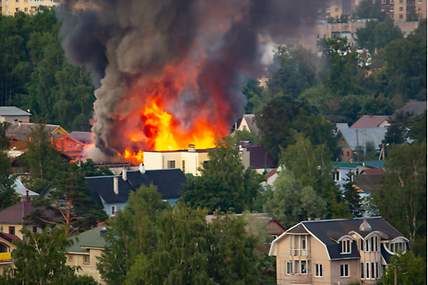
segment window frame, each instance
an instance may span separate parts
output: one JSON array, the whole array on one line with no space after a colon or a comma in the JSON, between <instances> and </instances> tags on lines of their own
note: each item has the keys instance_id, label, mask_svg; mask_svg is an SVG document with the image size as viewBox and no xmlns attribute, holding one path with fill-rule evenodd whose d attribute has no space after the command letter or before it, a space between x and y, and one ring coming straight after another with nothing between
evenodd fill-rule
<instances>
[{"instance_id":1,"label":"window frame","mask_svg":"<svg viewBox=\"0 0 428 285\"><path fill-rule=\"evenodd\" d=\"M348 254L352 253L352 240L351 240L347 238L341 241L341 254Z\"/></svg>"},{"instance_id":2,"label":"window frame","mask_svg":"<svg viewBox=\"0 0 428 285\"><path fill-rule=\"evenodd\" d=\"M349 278L350 276L349 268L349 264L347 263L342 263L344 264L340 264L340 277L343 278Z\"/></svg>"},{"instance_id":3,"label":"window frame","mask_svg":"<svg viewBox=\"0 0 428 285\"><path fill-rule=\"evenodd\" d=\"M315 275L313 276L318 277L323 277L323 265L321 264L315 264Z\"/></svg>"}]
</instances>

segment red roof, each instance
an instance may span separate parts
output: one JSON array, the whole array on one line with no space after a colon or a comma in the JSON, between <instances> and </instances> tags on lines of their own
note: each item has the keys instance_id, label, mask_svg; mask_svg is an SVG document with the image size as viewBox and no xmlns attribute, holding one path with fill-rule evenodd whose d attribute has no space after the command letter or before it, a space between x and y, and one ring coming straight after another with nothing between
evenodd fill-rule
<instances>
[{"instance_id":1,"label":"red roof","mask_svg":"<svg viewBox=\"0 0 428 285\"><path fill-rule=\"evenodd\" d=\"M380 168L368 168L363 171L365 175L380 175L384 174L384 169Z\"/></svg>"},{"instance_id":2,"label":"red roof","mask_svg":"<svg viewBox=\"0 0 428 285\"><path fill-rule=\"evenodd\" d=\"M20 240L19 237L18 237L15 235L7 233L4 233L0 232L0 238L2 238L7 241L10 242L14 242L16 240Z\"/></svg>"},{"instance_id":3,"label":"red roof","mask_svg":"<svg viewBox=\"0 0 428 285\"><path fill-rule=\"evenodd\" d=\"M351 128L376 128L380 126L383 122L388 121L389 117L387 116L378 116L364 115L351 126Z\"/></svg>"}]
</instances>

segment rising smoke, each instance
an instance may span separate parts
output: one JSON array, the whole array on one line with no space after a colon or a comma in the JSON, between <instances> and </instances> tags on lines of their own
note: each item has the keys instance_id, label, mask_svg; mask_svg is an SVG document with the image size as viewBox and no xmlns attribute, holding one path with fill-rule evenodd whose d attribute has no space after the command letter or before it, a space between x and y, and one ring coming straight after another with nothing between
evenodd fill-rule
<instances>
[{"instance_id":1,"label":"rising smoke","mask_svg":"<svg viewBox=\"0 0 428 285\"><path fill-rule=\"evenodd\" d=\"M56 12L62 22L61 37L65 53L72 63L85 66L91 73L94 84L97 88L95 95L93 132L95 133L97 147L107 154L123 151L126 143L121 138L121 132L130 125L138 127L138 122L131 122L130 116L144 101L144 92L134 95L136 86L147 86L147 82L165 75L165 71L170 65L174 67L171 77L182 74L192 74L191 79L178 91L169 85L175 84L173 79L164 79L162 84L174 92L174 100L169 100L166 108L177 117L183 127L191 127L193 121L203 109L210 124L224 124L227 128L242 114L245 102L240 90L245 78L257 76L263 67L261 60L263 54L262 41L283 42L287 37L295 36L305 28L313 24L320 9L325 1L317 0L65 0Z\"/></svg>"}]
</instances>

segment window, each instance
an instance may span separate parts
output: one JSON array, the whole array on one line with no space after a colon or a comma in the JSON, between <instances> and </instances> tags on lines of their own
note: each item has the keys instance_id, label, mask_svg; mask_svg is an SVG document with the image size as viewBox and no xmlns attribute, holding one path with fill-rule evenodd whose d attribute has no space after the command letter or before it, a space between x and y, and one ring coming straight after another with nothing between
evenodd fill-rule
<instances>
[{"instance_id":1,"label":"window","mask_svg":"<svg viewBox=\"0 0 428 285\"><path fill-rule=\"evenodd\" d=\"M365 278L369 278L370 274L370 264L368 263L366 263L366 267Z\"/></svg>"},{"instance_id":2,"label":"window","mask_svg":"<svg viewBox=\"0 0 428 285\"><path fill-rule=\"evenodd\" d=\"M167 163L167 168L175 168L176 167L175 164L175 160L168 160Z\"/></svg>"},{"instance_id":3,"label":"window","mask_svg":"<svg viewBox=\"0 0 428 285\"><path fill-rule=\"evenodd\" d=\"M307 262L306 260L302 260L300 263L300 273L305 274L307 274L308 273L307 268Z\"/></svg>"},{"instance_id":4,"label":"window","mask_svg":"<svg viewBox=\"0 0 428 285\"><path fill-rule=\"evenodd\" d=\"M375 278L379 278L379 264L377 261L375 264Z\"/></svg>"},{"instance_id":5,"label":"window","mask_svg":"<svg viewBox=\"0 0 428 285\"><path fill-rule=\"evenodd\" d=\"M292 261L288 261L287 264L286 273L289 274L293 274L293 265Z\"/></svg>"},{"instance_id":6,"label":"window","mask_svg":"<svg viewBox=\"0 0 428 285\"><path fill-rule=\"evenodd\" d=\"M336 170L333 175L334 182L335 180L336 182L339 181L339 176L340 178L339 173L339 171Z\"/></svg>"},{"instance_id":7,"label":"window","mask_svg":"<svg viewBox=\"0 0 428 285\"><path fill-rule=\"evenodd\" d=\"M185 160L182 160L182 170L184 174L186 170L185 165Z\"/></svg>"},{"instance_id":8,"label":"window","mask_svg":"<svg viewBox=\"0 0 428 285\"><path fill-rule=\"evenodd\" d=\"M322 277L323 275L323 269L322 264L315 264L315 276L318 277Z\"/></svg>"},{"instance_id":9,"label":"window","mask_svg":"<svg viewBox=\"0 0 428 285\"><path fill-rule=\"evenodd\" d=\"M13 226L9 226L8 231L9 229L9 234L15 235L15 227Z\"/></svg>"},{"instance_id":10,"label":"window","mask_svg":"<svg viewBox=\"0 0 428 285\"><path fill-rule=\"evenodd\" d=\"M369 239L368 239L366 240L365 241L365 251L369 251L370 247L369 246Z\"/></svg>"},{"instance_id":11,"label":"window","mask_svg":"<svg viewBox=\"0 0 428 285\"><path fill-rule=\"evenodd\" d=\"M341 264L340 267L340 276L343 277L349 277L349 265L347 264Z\"/></svg>"},{"instance_id":12,"label":"window","mask_svg":"<svg viewBox=\"0 0 428 285\"><path fill-rule=\"evenodd\" d=\"M37 233L37 226L33 226L32 228L32 232L35 233Z\"/></svg>"},{"instance_id":13,"label":"window","mask_svg":"<svg viewBox=\"0 0 428 285\"><path fill-rule=\"evenodd\" d=\"M364 263L361 263L361 269L360 267L361 273L361 279L365 278L364 269Z\"/></svg>"},{"instance_id":14,"label":"window","mask_svg":"<svg viewBox=\"0 0 428 285\"><path fill-rule=\"evenodd\" d=\"M351 243L352 241L348 239L346 239L341 241L341 249L342 249L341 253L346 254L351 253Z\"/></svg>"},{"instance_id":15,"label":"window","mask_svg":"<svg viewBox=\"0 0 428 285\"><path fill-rule=\"evenodd\" d=\"M83 263L83 264L88 265L90 264L90 255L88 254L89 255L84 255L83 260L84 258Z\"/></svg>"},{"instance_id":16,"label":"window","mask_svg":"<svg viewBox=\"0 0 428 285\"><path fill-rule=\"evenodd\" d=\"M112 206L111 209L111 214L114 215L115 215L116 211L116 207L114 206Z\"/></svg>"},{"instance_id":17,"label":"window","mask_svg":"<svg viewBox=\"0 0 428 285\"><path fill-rule=\"evenodd\" d=\"M303 238L302 236L301 243L301 248L302 250L306 250L306 236L304 236Z\"/></svg>"},{"instance_id":18,"label":"window","mask_svg":"<svg viewBox=\"0 0 428 285\"><path fill-rule=\"evenodd\" d=\"M370 274L371 272L370 276L371 278L375 278L375 263L371 262L371 270Z\"/></svg>"},{"instance_id":19,"label":"window","mask_svg":"<svg viewBox=\"0 0 428 285\"><path fill-rule=\"evenodd\" d=\"M360 250L363 251L364 251L364 241L362 238L360 241Z\"/></svg>"}]
</instances>

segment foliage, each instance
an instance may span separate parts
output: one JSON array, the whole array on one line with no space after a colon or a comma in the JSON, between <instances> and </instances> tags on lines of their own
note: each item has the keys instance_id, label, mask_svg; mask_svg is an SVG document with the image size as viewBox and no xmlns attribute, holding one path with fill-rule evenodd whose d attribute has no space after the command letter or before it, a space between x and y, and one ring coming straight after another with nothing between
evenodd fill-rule
<instances>
[{"instance_id":1,"label":"foliage","mask_svg":"<svg viewBox=\"0 0 428 285\"><path fill-rule=\"evenodd\" d=\"M256 172L250 169L244 169L240 157L238 149L231 145L224 144L214 151L209 153L209 160L201 170L201 175L195 177L189 176L184 187L182 197L184 202L193 207L197 207L206 208L210 212L217 210L225 212L230 211L239 213L247 209L253 209L255 200L259 193L261 178Z\"/></svg>"},{"instance_id":2,"label":"foliage","mask_svg":"<svg viewBox=\"0 0 428 285\"><path fill-rule=\"evenodd\" d=\"M424 113L424 114L413 118L409 125L410 131L409 130L409 135L410 139L415 140L415 142L420 143L426 143L427 139L427 112Z\"/></svg>"},{"instance_id":3,"label":"foliage","mask_svg":"<svg viewBox=\"0 0 428 285\"><path fill-rule=\"evenodd\" d=\"M19 199L18 195L15 193L13 185L14 185L14 178L11 172L11 165L10 161L5 152L0 149L0 209L2 209L12 205L16 203Z\"/></svg>"},{"instance_id":4,"label":"foliage","mask_svg":"<svg viewBox=\"0 0 428 285\"><path fill-rule=\"evenodd\" d=\"M243 88L242 91L247 101L245 107L245 113L254 113L259 111L261 107L265 104L265 97L267 97L267 95L263 88L257 80L251 79L246 84Z\"/></svg>"},{"instance_id":5,"label":"foliage","mask_svg":"<svg viewBox=\"0 0 428 285\"><path fill-rule=\"evenodd\" d=\"M9 147L9 141L6 135L7 127L8 129L9 123L7 122L4 122L0 123L0 151L5 150L7 150Z\"/></svg>"},{"instance_id":6,"label":"foliage","mask_svg":"<svg viewBox=\"0 0 428 285\"><path fill-rule=\"evenodd\" d=\"M191 209L182 204L173 209L168 208L166 203L162 202L161 197L153 187L148 188L142 187L136 193L132 193L128 205L111 223L108 227L106 238L108 245L100 260L99 269L107 284L242 284L258 284L259 273L257 258L254 251L255 247L255 240L245 234L243 220L227 216L215 219L211 224L206 224L204 211Z\"/></svg>"},{"instance_id":7,"label":"foliage","mask_svg":"<svg viewBox=\"0 0 428 285\"><path fill-rule=\"evenodd\" d=\"M80 170L85 177L98 176L114 175L113 174L109 168L102 166L98 166L90 159L87 160L83 162L81 162L79 166Z\"/></svg>"},{"instance_id":8,"label":"foliage","mask_svg":"<svg viewBox=\"0 0 428 285\"><path fill-rule=\"evenodd\" d=\"M385 162L385 176L383 188L374 193L374 200L380 211L380 214L394 225L406 236L413 242L422 237L426 236L426 190L427 186L426 151L426 144L414 144L410 145L393 145Z\"/></svg>"},{"instance_id":9,"label":"foliage","mask_svg":"<svg viewBox=\"0 0 428 285\"><path fill-rule=\"evenodd\" d=\"M88 277L82 278L75 275L76 268L66 265L66 248L71 245L71 241L67 239L62 229L53 229L47 228L41 233L25 232L26 238L16 242L16 248L12 253L14 261L14 267L8 270L4 276L0 276L0 284L16 285L21 284L35 285L44 284L48 285L61 284L68 285L89 284L97 284L94 280Z\"/></svg>"},{"instance_id":10,"label":"foliage","mask_svg":"<svg viewBox=\"0 0 428 285\"><path fill-rule=\"evenodd\" d=\"M259 140L259 138L253 133L245 129L243 130L235 130L231 135L231 139L233 144L237 145L239 142L243 141L247 141L251 143L257 143Z\"/></svg>"},{"instance_id":11,"label":"foliage","mask_svg":"<svg viewBox=\"0 0 428 285\"><path fill-rule=\"evenodd\" d=\"M407 252L406 254L399 256L393 256L388 266L388 270L383 276L379 283L381 285L392 285L396 284L405 285L421 285L426 284L426 263L423 258L415 256L412 252Z\"/></svg>"},{"instance_id":12,"label":"foliage","mask_svg":"<svg viewBox=\"0 0 428 285\"><path fill-rule=\"evenodd\" d=\"M394 25L393 19L387 18L383 21L369 21L366 27L357 30L357 42L359 47L368 49L372 54L377 49L385 47L388 43L394 40L402 38L402 34L400 28Z\"/></svg>"},{"instance_id":13,"label":"foliage","mask_svg":"<svg viewBox=\"0 0 428 285\"><path fill-rule=\"evenodd\" d=\"M3 52L0 61L0 105L16 105L22 108L31 110L33 121L55 123L60 124L67 128L85 130L89 129L89 120L92 110L92 104L94 100L93 89L88 74L78 67L73 66L67 63L58 38L59 23L53 9L42 9L37 13L30 15L19 13L14 17L0 16L0 32L2 36L0 40L0 48Z\"/></svg>"},{"instance_id":14,"label":"foliage","mask_svg":"<svg viewBox=\"0 0 428 285\"><path fill-rule=\"evenodd\" d=\"M348 176L347 183L345 184L344 191L344 199L347 206L353 217L361 217L363 213L362 204L362 200L359 194L355 188L352 186L354 186L351 178L351 172Z\"/></svg>"}]
</instances>

